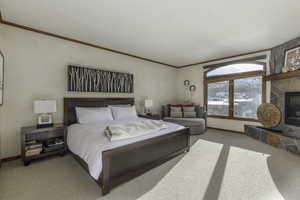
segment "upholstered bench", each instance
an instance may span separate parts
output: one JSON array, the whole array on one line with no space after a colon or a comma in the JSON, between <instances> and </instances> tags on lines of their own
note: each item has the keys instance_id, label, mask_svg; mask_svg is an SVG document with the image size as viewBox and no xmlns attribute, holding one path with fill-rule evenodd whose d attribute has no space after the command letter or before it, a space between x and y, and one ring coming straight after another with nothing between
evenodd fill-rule
<instances>
[{"instance_id":1,"label":"upholstered bench","mask_svg":"<svg viewBox=\"0 0 300 200\"><path fill-rule=\"evenodd\" d=\"M170 117L169 114L169 110L168 106L163 106L162 113L163 118L161 118L165 121L179 124L183 126L191 128L190 129L190 133L191 135L195 135L204 134L206 130L207 126L206 127L207 121L206 113L204 107L202 107L198 105L196 105L195 108L196 114L196 118L192 118L176 117Z\"/></svg>"}]
</instances>

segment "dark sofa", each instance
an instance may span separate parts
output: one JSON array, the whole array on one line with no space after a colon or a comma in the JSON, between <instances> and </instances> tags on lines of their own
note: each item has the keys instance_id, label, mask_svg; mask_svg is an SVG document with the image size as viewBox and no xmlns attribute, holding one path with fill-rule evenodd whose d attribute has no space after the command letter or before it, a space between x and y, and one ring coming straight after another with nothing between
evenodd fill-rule
<instances>
[{"instance_id":1,"label":"dark sofa","mask_svg":"<svg viewBox=\"0 0 300 200\"><path fill-rule=\"evenodd\" d=\"M206 111L204 107L199 105L195 105L196 118L186 118L182 117L178 118L170 117L170 110L168 105L163 105L162 108L162 119L165 121L179 124L190 128L190 133L191 135L195 135L204 134L207 128L207 115Z\"/></svg>"}]
</instances>

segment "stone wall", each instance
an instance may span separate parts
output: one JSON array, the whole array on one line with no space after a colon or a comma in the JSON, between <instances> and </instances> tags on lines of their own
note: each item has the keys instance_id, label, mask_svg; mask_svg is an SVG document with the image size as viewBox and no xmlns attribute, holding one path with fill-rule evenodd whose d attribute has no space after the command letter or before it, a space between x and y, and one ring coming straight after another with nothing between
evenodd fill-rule
<instances>
[{"instance_id":1,"label":"stone wall","mask_svg":"<svg viewBox=\"0 0 300 200\"><path fill-rule=\"evenodd\" d=\"M274 131L261 128L249 125L245 125L245 134L248 136L265 143L273 146L277 148L281 148L287 151L300 155L300 135L295 135L294 133L282 131L283 132L274 132Z\"/></svg>"},{"instance_id":2,"label":"stone wall","mask_svg":"<svg viewBox=\"0 0 300 200\"><path fill-rule=\"evenodd\" d=\"M282 119L280 125L281 130L285 125L286 127L284 120L285 112L285 92L299 92L300 90L300 78L288 78L290 79L285 79L272 81L271 86L271 102L279 107L282 113Z\"/></svg>"},{"instance_id":3,"label":"stone wall","mask_svg":"<svg viewBox=\"0 0 300 200\"><path fill-rule=\"evenodd\" d=\"M282 130L287 129L291 130L289 129L295 129L297 135L300 135L300 131L295 127L291 126L287 126L285 123L284 118L285 112L284 114L285 98L285 92L300 92L300 77L296 77L298 78L293 78L278 80L273 80L271 83L271 103L272 103L278 106L282 112L282 119L280 125L277 127ZM290 49L300 46L300 37L297 38L275 47L271 49L270 66L270 73L272 74L276 74L281 73L281 71L284 65L285 59L285 52Z\"/></svg>"}]
</instances>

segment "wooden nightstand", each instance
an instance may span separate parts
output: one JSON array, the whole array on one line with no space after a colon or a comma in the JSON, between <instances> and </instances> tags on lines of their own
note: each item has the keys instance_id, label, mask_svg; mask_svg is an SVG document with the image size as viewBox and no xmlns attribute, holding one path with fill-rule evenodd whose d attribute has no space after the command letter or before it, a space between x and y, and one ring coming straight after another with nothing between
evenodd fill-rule
<instances>
[{"instance_id":1,"label":"wooden nightstand","mask_svg":"<svg viewBox=\"0 0 300 200\"><path fill-rule=\"evenodd\" d=\"M23 161L25 166L29 165L32 160L34 160L54 155L59 155L64 156L66 152L66 143L65 145L66 137L66 133L67 127L62 124L56 124L52 127L44 128L37 129L36 126L26 127L21 127L21 157Z\"/></svg>"},{"instance_id":2,"label":"wooden nightstand","mask_svg":"<svg viewBox=\"0 0 300 200\"><path fill-rule=\"evenodd\" d=\"M140 114L137 116L144 118L155 120L160 120L161 118L159 114Z\"/></svg>"}]
</instances>

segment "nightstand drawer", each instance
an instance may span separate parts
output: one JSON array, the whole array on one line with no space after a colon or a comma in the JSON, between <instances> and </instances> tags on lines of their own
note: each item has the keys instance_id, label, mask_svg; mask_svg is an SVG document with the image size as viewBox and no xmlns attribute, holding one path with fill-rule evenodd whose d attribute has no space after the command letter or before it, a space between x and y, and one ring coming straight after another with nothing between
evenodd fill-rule
<instances>
[{"instance_id":1,"label":"nightstand drawer","mask_svg":"<svg viewBox=\"0 0 300 200\"><path fill-rule=\"evenodd\" d=\"M49 131L47 132L48 136L48 138L56 137L63 136L64 136L64 130L62 129L63 130Z\"/></svg>"},{"instance_id":2,"label":"nightstand drawer","mask_svg":"<svg viewBox=\"0 0 300 200\"><path fill-rule=\"evenodd\" d=\"M37 133L28 133L25 135L25 139L26 141L33 140L46 140L53 137L57 137L64 136L64 130L62 129L63 130L48 131Z\"/></svg>"}]
</instances>

